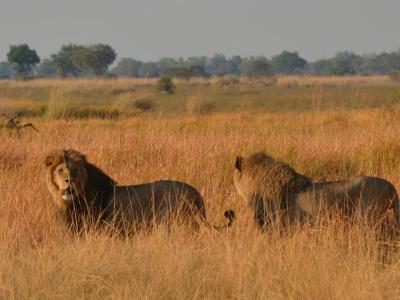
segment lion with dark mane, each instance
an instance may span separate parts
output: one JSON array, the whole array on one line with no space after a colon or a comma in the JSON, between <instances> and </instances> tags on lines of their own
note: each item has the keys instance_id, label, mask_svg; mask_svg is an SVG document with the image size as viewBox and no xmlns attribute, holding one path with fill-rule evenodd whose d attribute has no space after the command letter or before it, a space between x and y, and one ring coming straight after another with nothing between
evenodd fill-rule
<instances>
[{"instance_id":1,"label":"lion with dark mane","mask_svg":"<svg viewBox=\"0 0 400 300\"><path fill-rule=\"evenodd\" d=\"M345 180L330 182L314 182L309 178L300 174L288 165L276 160L264 153L260 152L246 157L237 157L235 165L234 178L234 184L238 193L244 201L252 207L255 219L261 228L276 221L287 221L292 222L296 220L303 221L307 219L312 219L323 213L337 212L341 215L350 219L357 217L366 218L369 224L375 224L382 219L388 209L393 209L398 228L400 224L400 218L399 197L393 184L382 178L365 176Z\"/></svg>"},{"instance_id":2,"label":"lion with dark mane","mask_svg":"<svg viewBox=\"0 0 400 300\"><path fill-rule=\"evenodd\" d=\"M71 229L75 232L80 232L84 227L92 224L101 225L107 224L118 230L125 230L126 226L149 226L155 223L159 224L165 222L169 225L177 217L194 225L197 229L201 222L207 225L203 197L194 187L182 182L167 180L162 180L138 185L120 186L111 178L96 166L88 162L85 155L75 150L56 150L47 155L45 160L47 177L47 185L56 206L63 216ZM233 211L226 211L224 216L229 219L228 224L215 228L231 226L234 216Z\"/></svg>"}]
</instances>

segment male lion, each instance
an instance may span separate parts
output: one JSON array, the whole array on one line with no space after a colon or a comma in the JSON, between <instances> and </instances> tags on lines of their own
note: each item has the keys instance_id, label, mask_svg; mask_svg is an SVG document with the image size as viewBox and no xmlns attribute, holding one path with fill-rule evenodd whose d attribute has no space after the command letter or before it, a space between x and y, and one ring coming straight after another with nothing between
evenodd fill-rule
<instances>
[{"instance_id":1,"label":"male lion","mask_svg":"<svg viewBox=\"0 0 400 300\"><path fill-rule=\"evenodd\" d=\"M46 157L45 162L47 169L47 185L55 204L62 213L70 228L75 232L80 232L84 226L109 224L115 229L124 231L127 225L149 226L154 222L158 224L162 222L170 223L177 216L192 224L197 228L201 222L207 224L203 198L195 188L185 183L168 180L162 180L143 184L127 186L120 186L100 169L87 161L86 156L75 150L69 149L67 150L55 150ZM226 211L224 216L230 220L226 225L214 228L219 228L231 226L234 216L233 211Z\"/></svg>"},{"instance_id":2,"label":"male lion","mask_svg":"<svg viewBox=\"0 0 400 300\"><path fill-rule=\"evenodd\" d=\"M339 212L342 216L350 218L361 217L365 218L370 224L374 224L381 219L386 211L392 207L398 227L400 223L399 197L393 184L381 178L366 176L333 182L313 182L309 178L298 173L287 164L275 160L264 153L260 152L246 157L237 157L234 172L234 184L238 193L253 209L255 219L261 228L272 222L279 220L287 221L302 220L309 217L315 217L322 213Z\"/></svg>"}]
</instances>

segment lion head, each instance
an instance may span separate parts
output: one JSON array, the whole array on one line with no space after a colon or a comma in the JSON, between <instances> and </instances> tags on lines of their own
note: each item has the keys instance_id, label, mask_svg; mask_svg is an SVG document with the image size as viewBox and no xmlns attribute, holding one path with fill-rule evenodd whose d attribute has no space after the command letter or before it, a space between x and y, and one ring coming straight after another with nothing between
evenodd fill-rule
<instances>
[{"instance_id":1,"label":"lion head","mask_svg":"<svg viewBox=\"0 0 400 300\"><path fill-rule=\"evenodd\" d=\"M258 152L247 157L237 157L233 177L234 184L237 191L243 200L252 206L255 211L255 216L259 224L264 224L265 215L266 211L270 211L287 210L291 204L292 196L303 190L311 184L311 179L298 173L288 165L282 162L276 160L262 152Z\"/></svg>"},{"instance_id":2,"label":"lion head","mask_svg":"<svg viewBox=\"0 0 400 300\"><path fill-rule=\"evenodd\" d=\"M86 157L82 154L75 150L67 149L69 150L55 150L48 154L45 161L47 176L47 185L57 205L61 208L65 207L67 204L76 200L84 194L85 188L88 178L86 165L87 165Z\"/></svg>"},{"instance_id":3,"label":"lion head","mask_svg":"<svg viewBox=\"0 0 400 300\"><path fill-rule=\"evenodd\" d=\"M281 197L283 192L287 192L291 193L298 192L311 183L311 180L307 177L298 173L288 165L282 162L276 160L261 151L247 157L237 157L233 176L234 184L239 194L243 197L255 192L263 194L267 194L271 197Z\"/></svg>"}]
</instances>

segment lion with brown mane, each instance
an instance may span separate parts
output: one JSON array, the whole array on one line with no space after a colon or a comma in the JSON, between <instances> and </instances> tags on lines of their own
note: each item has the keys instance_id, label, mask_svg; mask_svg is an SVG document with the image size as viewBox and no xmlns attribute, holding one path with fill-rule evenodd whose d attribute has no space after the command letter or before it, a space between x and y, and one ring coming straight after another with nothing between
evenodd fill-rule
<instances>
[{"instance_id":1,"label":"lion with brown mane","mask_svg":"<svg viewBox=\"0 0 400 300\"><path fill-rule=\"evenodd\" d=\"M178 217L198 228L201 223L211 226L206 221L206 216L203 198L195 188L183 182L168 180L162 180L144 184L125 186L119 186L115 181L96 166L87 161L86 156L75 150L70 149L66 150L56 150L48 154L45 160L47 177L47 185L56 206L61 213L73 232L81 232L86 226L99 225L109 225L118 230L137 227L150 226L155 223L159 224L164 222L168 225ZM229 222L225 225L211 227L222 228L231 226L234 216L234 212L229 210L224 213Z\"/></svg>"},{"instance_id":2,"label":"lion with brown mane","mask_svg":"<svg viewBox=\"0 0 400 300\"><path fill-rule=\"evenodd\" d=\"M233 178L236 189L241 198L252 207L255 220L263 230L268 225L283 221L283 223L297 221L303 222L307 219L312 220L324 213L330 213L334 212L349 220L354 220L359 216L370 224L376 224L383 219L387 210L392 209L397 223L397 229L400 225L400 217L399 198L396 190L392 183L382 178L366 176L331 182L315 182L305 176L300 174L288 165L275 159L260 151L247 157L237 157Z\"/></svg>"}]
</instances>

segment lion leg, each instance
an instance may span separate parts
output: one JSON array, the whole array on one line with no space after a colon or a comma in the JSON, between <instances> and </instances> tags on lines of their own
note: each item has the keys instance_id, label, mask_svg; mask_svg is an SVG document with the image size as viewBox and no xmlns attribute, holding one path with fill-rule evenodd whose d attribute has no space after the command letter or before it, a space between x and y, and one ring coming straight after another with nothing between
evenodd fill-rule
<instances>
[{"instance_id":1,"label":"lion leg","mask_svg":"<svg viewBox=\"0 0 400 300\"><path fill-rule=\"evenodd\" d=\"M257 195L254 195L251 204L254 215L254 218L260 229L263 231L266 229L266 213L263 198Z\"/></svg>"},{"instance_id":2,"label":"lion leg","mask_svg":"<svg viewBox=\"0 0 400 300\"><path fill-rule=\"evenodd\" d=\"M259 209L255 209L254 212L254 216L255 220L259 226L262 231L264 231L266 228L266 217L264 211Z\"/></svg>"},{"instance_id":3,"label":"lion leg","mask_svg":"<svg viewBox=\"0 0 400 300\"><path fill-rule=\"evenodd\" d=\"M254 213L254 217L256 222L260 227L261 231L265 231L268 227L277 229L281 225L282 217L282 212L280 208L273 199L265 199L257 194L253 198L253 202L252 204Z\"/></svg>"},{"instance_id":4,"label":"lion leg","mask_svg":"<svg viewBox=\"0 0 400 300\"><path fill-rule=\"evenodd\" d=\"M392 207L393 211L397 224L397 229L400 230L400 201L396 191L396 193L394 199L393 199L391 207Z\"/></svg>"}]
</instances>

